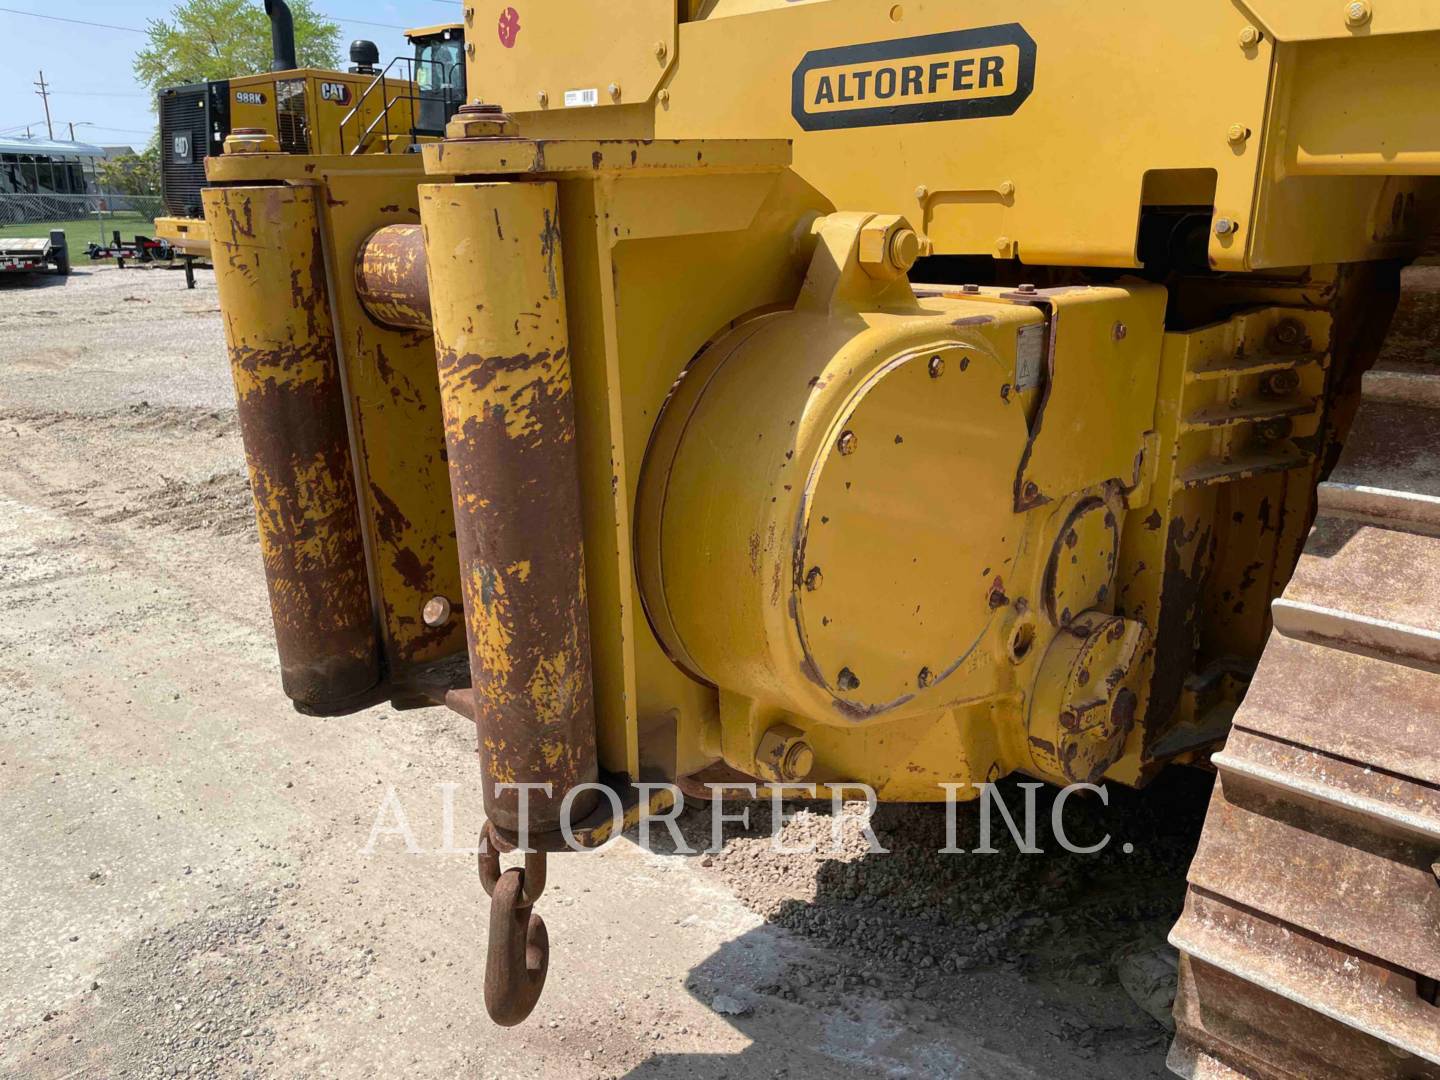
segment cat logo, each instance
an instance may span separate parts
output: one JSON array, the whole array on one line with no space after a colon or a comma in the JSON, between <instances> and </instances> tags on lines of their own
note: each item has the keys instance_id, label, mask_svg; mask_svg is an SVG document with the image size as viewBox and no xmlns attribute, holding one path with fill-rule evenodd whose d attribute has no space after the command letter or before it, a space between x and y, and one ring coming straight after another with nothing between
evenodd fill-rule
<instances>
[{"instance_id":1,"label":"cat logo","mask_svg":"<svg viewBox=\"0 0 1440 1080\"><path fill-rule=\"evenodd\" d=\"M350 103L350 88L349 84L337 82L320 82L320 93L322 100L329 101L343 105Z\"/></svg>"},{"instance_id":2,"label":"cat logo","mask_svg":"<svg viewBox=\"0 0 1440 1080\"><path fill-rule=\"evenodd\" d=\"M806 53L792 75L792 116L807 131L1003 116L1013 114L1030 95L1035 81L1036 44L1019 24L1012 24L816 50Z\"/></svg>"},{"instance_id":3,"label":"cat logo","mask_svg":"<svg viewBox=\"0 0 1440 1080\"><path fill-rule=\"evenodd\" d=\"M172 140L172 158L176 163L184 164L192 162L192 143L190 134L175 134Z\"/></svg>"}]
</instances>

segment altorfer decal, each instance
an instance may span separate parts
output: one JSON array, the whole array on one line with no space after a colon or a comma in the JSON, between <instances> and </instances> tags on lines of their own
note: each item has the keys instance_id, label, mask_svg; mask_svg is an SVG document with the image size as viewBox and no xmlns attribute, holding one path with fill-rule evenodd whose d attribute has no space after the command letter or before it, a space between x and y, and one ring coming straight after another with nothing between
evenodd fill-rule
<instances>
[{"instance_id":1,"label":"altorfer decal","mask_svg":"<svg viewBox=\"0 0 1440 1080\"><path fill-rule=\"evenodd\" d=\"M1018 23L817 50L806 53L792 75L792 115L803 130L814 130L928 122L1009 115L1016 111L1034 89L1036 44Z\"/></svg>"}]
</instances>

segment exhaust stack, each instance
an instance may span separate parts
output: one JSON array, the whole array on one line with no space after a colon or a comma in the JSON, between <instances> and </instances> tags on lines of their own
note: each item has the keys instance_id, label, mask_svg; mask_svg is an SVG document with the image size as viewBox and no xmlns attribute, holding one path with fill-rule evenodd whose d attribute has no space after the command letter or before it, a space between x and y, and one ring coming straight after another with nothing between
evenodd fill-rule
<instances>
[{"instance_id":1,"label":"exhaust stack","mask_svg":"<svg viewBox=\"0 0 1440 1080\"><path fill-rule=\"evenodd\" d=\"M272 71L292 70L298 67L292 14L285 0L265 0L264 7L271 24L272 48Z\"/></svg>"}]
</instances>

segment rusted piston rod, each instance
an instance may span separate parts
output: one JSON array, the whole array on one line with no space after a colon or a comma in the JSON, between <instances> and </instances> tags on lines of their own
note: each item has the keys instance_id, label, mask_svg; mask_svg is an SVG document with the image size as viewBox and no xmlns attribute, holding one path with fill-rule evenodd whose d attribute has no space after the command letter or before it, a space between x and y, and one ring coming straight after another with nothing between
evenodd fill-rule
<instances>
[{"instance_id":1,"label":"rusted piston rod","mask_svg":"<svg viewBox=\"0 0 1440 1080\"><path fill-rule=\"evenodd\" d=\"M429 285L427 278L423 230L419 224L395 224L382 227L370 235L362 245L356 257L355 279L358 298L369 316L382 325L399 329L428 330L432 327Z\"/></svg>"},{"instance_id":2,"label":"rusted piston rod","mask_svg":"<svg viewBox=\"0 0 1440 1080\"><path fill-rule=\"evenodd\" d=\"M549 181L433 185L420 187L434 333L460 564L489 843L510 848L522 828L534 835L559 831L566 794L598 777L578 458L555 185ZM541 865L530 856L526 868L497 873L498 863L482 861L482 875L493 898L486 990L487 1009L496 1022L513 1025L530 1013L544 980L544 924L529 911ZM595 789L585 789L568 809L573 823L585 818L598 800ZM367 250L415 242L393 231L366 244ZM386 312L419 307L408 298L398 305L390 292ZM516 784L549 785L521 793ZM389 283L416 278L387 273Z\"/></svg>"}]
</instances>

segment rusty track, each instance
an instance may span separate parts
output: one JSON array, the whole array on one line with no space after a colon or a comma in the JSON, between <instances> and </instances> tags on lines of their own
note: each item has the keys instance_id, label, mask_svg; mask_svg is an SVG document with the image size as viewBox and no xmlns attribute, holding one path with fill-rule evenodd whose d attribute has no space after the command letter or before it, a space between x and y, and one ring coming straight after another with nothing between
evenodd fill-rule
<instances>
[{"instance_id":1,"label":"rusty track","mask_svg":"<svg viewBox=\"0 0 1440 1080\"><path fill-rule=\"evenodd\" d=\"M1214 760L1219 775L1182 915L1170 938L1182 952L1171 1070L1190 1078L1440 1078L1440 692L1440 373L1425 342L1439 337L1440 270L1412 270L1392 336L1377 368L1365 375L1362 404L1339 464L1319 491L1319 514L1293 579L1273 608L1275 627L1225 749Z\"/></svg>"}]
</instances>

